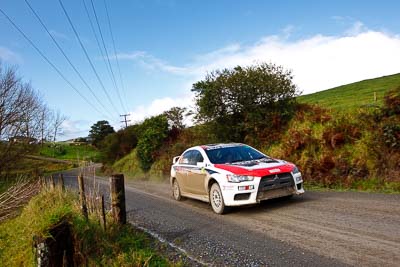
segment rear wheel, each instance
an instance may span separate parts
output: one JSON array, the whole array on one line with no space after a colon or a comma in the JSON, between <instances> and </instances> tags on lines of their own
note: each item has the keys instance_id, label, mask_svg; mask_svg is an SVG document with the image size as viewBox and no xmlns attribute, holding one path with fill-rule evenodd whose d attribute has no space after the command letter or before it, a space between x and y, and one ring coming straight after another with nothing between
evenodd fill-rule
<instances>
[{"instance_id":1,"label":"rear wheel","mask_svg":"<svg viewBox=\"0 0 400 267\"><path fill-rule=\"evenodd\" d=\"M180 201L182 198L180 188L178 183L176 179L175 180L174 178L172 187L173 191L173 196L175 200Z\"/></svg>"},{"instance_id":2,"label":"rear wheel","mask_svg":"<svg viewBox=\"0 0 400 267\"><path fill-rule=\"evenodd\" d=\"M210 201L213 211L218 214L222 214L227 211L227 207L225 206L223 196L220 188L218 184L219 183L214 183L211 187L209 194Z\"/></svg>"}]
</instances>

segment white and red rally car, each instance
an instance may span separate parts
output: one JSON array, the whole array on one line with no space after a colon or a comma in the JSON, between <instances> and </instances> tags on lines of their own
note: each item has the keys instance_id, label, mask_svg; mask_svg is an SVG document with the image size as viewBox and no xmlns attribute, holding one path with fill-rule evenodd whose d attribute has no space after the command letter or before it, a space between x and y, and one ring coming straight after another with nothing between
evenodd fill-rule
<instances>
[{"instance_id":1,"label":"white and red rally car","mask_svg":"<svg viewBox=\"0 0 400 267\"><path fill-rule=\"evenodd\" d=\"M222 214L227 210L227 207L245 205L257 203L263 200L282 197L302 194L304 193L302 176L298 169L294 164L281 160L271 158L248 145L235 143L227 144L215 144L198 146L187 149L181 156L174 157L171 169L171 176L170 181L172 188L174 199L179 200L183 197L193 198L210 203L215 213Z\"/></svg>"}]
</instances>

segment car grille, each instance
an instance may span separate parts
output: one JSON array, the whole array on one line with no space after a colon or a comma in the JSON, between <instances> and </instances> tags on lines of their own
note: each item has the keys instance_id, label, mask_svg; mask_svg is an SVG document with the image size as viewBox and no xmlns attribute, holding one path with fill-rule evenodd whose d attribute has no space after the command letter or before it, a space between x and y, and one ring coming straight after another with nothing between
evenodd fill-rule
<instances>
[{"instance_id":1,"label":"car grille","mask_svg":"<svg viewBox=\"0 0 400 267\"><path fill-rule=\"evenodd\" d=\"M281 173L279 174L275 174L262 177L259 185L258 192L262 192L277 189L289 187L293 187L294 185L294 181L292 176L291 173Z\"/></svg>"}]
</instances>

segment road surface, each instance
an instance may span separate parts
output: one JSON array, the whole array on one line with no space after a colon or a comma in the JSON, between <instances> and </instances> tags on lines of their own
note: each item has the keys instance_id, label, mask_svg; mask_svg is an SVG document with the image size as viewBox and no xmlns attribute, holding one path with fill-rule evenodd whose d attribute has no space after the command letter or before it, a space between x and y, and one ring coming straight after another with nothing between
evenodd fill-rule
<instances>
[{"instance_id":1,"label":"road surface","mask_svg":"<svg viewBox=\"0 0 400 267\"><path fill-rule=\"evenodd\" d=\"M255 206L235 208L229 213L223 216L214 214L207 203L188 199L178 202L172 199L168 183L142 182L126 181L126 200L129 222L154 234L183 250L201 265L230 266L383 266L400 266L400 195L392 195L345 192L307 192L302 196L295 197L289 200L279 200L267 201ZM66 182L76 183L76 170L64 173ZM108 180L96 177L103 191L108 189ZM88 185L92 184L93 177L87 180Z\"/></svg>"}]
</instances>

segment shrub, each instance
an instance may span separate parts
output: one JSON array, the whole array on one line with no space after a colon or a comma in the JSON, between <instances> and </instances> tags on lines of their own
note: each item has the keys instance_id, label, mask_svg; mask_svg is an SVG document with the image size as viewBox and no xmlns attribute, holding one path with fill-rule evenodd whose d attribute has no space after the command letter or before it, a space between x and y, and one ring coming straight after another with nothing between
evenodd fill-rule
<instances>
[{"instance_id":1,"label":"shrub","mask_svg":"<svg viewBox=\"0 0 400 267\"><path fill-rule=\"evenodd\" d=\"M168 123L167 118L163 115L159 115L145 120L141 126L140 124L140 129L139 138L137 146L137 155L139 160L140 166L144 172L149 170L157 155L156 150L162 146L164 141L168 135Z\"/></svg>"}]
</instances>

